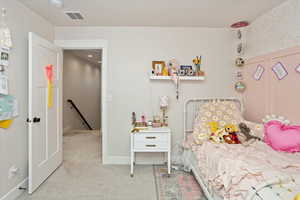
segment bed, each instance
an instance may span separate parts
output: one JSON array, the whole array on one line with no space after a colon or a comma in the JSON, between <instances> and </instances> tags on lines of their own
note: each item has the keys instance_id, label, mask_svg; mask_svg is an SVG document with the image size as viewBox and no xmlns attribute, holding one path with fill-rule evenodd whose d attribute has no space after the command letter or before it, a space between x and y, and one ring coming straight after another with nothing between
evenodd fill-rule
<instances>
[{"instance_id":1,"label":"bed","mask_svg":"<svg viewBox=\"0 0 300 200\"><path fill-rule=\"evenodd\" d=\"M296 194L300 192L300 153L293 154L277 152L261 141L257 141L246 147L240 144L215 144L208 141L201 144L195 144L193 136L193 132L195 132L195 124L200 123L196 120L202 119L199 113L199 109L203 105L212 102L218 102L228 105L234 104L238 111L242 114L243 108L241 102L237 99L232 98L228 99L191 99L186 102L184 110L184 136L185 140L183 157L185 168L191 170L197 180L208 200L279 200L283 199L286 200L293 199Z\"/></svg>"}]
</instances>

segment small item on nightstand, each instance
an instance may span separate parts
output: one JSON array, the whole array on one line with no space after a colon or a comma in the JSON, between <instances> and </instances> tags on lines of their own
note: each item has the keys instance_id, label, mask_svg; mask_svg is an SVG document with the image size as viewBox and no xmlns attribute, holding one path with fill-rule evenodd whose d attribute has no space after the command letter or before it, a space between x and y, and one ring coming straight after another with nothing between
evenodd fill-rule
<instances>
[{"instance_id":1,"label":"small item on nightstand","mask_svg":"<svg viewBox=\"0 0 300 200\"><path fill-rule=\"evenodd\" d=\"M145 123L146 119L145 121L145 115L142 115L141 118L141 122Z\"/></svg>"},{"instance_id":2,"label":"small item on nightstand","mask_svg":"<svg viewBox=\"0 0 300 200\"><path fill-rule=\"evenodd\" d=\"M161 127L162 125L161 121L160 116L154 116L153 118L152 127L155 128Z\"/></svg>"},{"instance_id":3,"label":"small item on nightstand","mask_svg":"<svg viewBox=\"0 0 300 200\"><path fill-rule=\"evenodd\" d=\"M136 121L136 113L134 112L132 112L132 125L135 125Z\"/></svg>"},{"instance_id":4,"label":"small item on nightstand","mask_svg":"<svg viewBox=\"0 0 300 200\"><path fill-rule=\"evenodd\" d=\"M145 122L136 122L135 125L135 127L143 127L141 128L146 127L147 127L147 123Z\"/></svg>"},{"instance_id":5,"label":"small item on nightstand","mask_svg":"<svg viewBox=\"0 0 300 200\"><path fill-rule=\"evenodd\" d=\"M162 127L162 123L160 122L153 122L152 125L153 128L157 128Z\"/></svg>"},{"instance_id":6,"label":"small item on nightstand","mask_svg":"<svg viewBox=\"0 0 300 200\"><path fill-rule=\"evenodd\" d=\"M160 116L157 115L153 117L153 122L155 123L160 122Z\"/></svg>"},{"instance_id":7,"label":"small item on nightstand","mask_svg":"<svg viewBox=\"0 0 300 200\"><path fill-rule=\"evenodd\" d=\"M147 125L148 127L153 125L153 121L149 120L147 123Z\"/></svg>"}]
</instances>

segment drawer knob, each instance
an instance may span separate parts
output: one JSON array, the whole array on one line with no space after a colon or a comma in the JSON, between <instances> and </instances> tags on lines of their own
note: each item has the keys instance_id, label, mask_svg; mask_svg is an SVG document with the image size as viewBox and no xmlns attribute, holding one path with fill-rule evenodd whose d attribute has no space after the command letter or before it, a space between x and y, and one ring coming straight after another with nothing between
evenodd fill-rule
<instances>
[{"instance_id":1,"label":"drawer knob","mask_svg":"<svg viewBox=\"0 0 300 200\"><path fill-rule=\"evenodd\" d=\"M156 147L156 145L146 145L146 147Z\"/></svg>"},{"instance_id":2,"label":"drawer knob","mask_svg":"<svg viewBox=\"0 0 300 200\"><path fill-rule=\"evenodd\" d=\"M150 136L152 137L149 136L145 138L148 139L156 139L156 137L154 136Z\"/></svg>"}]
</instances>

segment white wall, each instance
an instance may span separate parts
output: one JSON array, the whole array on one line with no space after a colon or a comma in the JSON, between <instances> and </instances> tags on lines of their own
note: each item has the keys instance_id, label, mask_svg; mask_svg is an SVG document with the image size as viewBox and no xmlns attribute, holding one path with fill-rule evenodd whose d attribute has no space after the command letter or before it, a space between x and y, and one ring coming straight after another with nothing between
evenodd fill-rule
<instances>
[{"instance_id":1,"label":"white wall","mask_svg":"<svg viewBox=\"0 0 300 200\"><path fill-rule=\"evenodd\" d=\"M173 144L181 142L183 134L183 104L186 99L194 97L229 97L234 95L233 86L233 72L234 68L232 63L233 57L232 43L233 37L230 31L226 29L192 28L167 28L149 27L149 28L137 27L57 27L55 39L57 40L90 39L103 39L108 41L108 91L112 98L108 101L108 152L109 156L120 156L125 159L129 157L129 136L131 114L134 110L139 115L144 112L147 118L159 112L158 103L159 96L163 95L167 95L171 97L170 101L169 120L173 132L172 134ZM149 81L149 75L151 68L151 62L154 60L168 60L174 57L182 64L191 64L192 59L198 55L203 55L203 67L207 75L207 80L200 82L182 82L180 90L180 98L177 102L175 95L174 85L168 81Z\"/></svg>"},{"instance_id":2,"label":"white wall","mask_svg":"<svg viewBox=\"0 0 300 200\"><path fill-rule=\"evenodd\" d=\"M27 40L29 31L37 33L49 40L53 40L54 36L54 29L52 25L42 18L25 7L15 0L0 0L0 8L5 7L8 11L8 26L11 28L13 41L14 46L11 51L9 71L8 70L10 93L18 99L19 103L19 117L15 119L12 125L8 130L0 129L0 199L19 183L27 177L28 151L27 141L28 137L27 125L26 120L28 112L27 103L28 105L28 88L27 84L28 80L28 49ZM8 180L8 170L13 164L20 168L20 173L16 178Z\"/></svg>"},{"instance_id":3,"label":"white wall","mask_svg":"<svg viewBox=\"0 0 300 200\"><path fill-rule=\"evenodd\" d=\"M64 64L63 87L63 96L64 100L63 115L63 122L64 130L87 129L87 128L83 123L75 109L71 109L70 103L67 102L68 99L72 99L81 112L93 129L100 129L100 69L99 65L94 64L76 56L72 52L72 50L65 50L64 53Z\"/></svg>"},{"instance_id":4,"label":"white wall","mask_svg":"<svg viewBox=\"0 0 300 200\"><path fill-rule=\"evenodd\" d=\"M251 25L247 34L247 43L248 47L246 51L247 57L251 57L264 54L286 48L295 46L300 45L300 0L289 0L284 3L268 12L254 21Z\"/></svg>"}]
</instances>

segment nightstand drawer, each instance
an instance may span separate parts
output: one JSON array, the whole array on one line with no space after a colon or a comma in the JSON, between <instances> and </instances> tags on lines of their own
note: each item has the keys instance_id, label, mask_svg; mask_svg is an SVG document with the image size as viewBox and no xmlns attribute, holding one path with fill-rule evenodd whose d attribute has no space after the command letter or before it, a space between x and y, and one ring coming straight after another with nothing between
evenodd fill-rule
<instances>
[{"instance_id":1,"label":"nightstand drawer","mask_svg":"<svg viewBox=\"0 0 300 200\"><path fill-rule=\"evenodd\" d=\"M165 133L138 133L134 135L134 142L144 141L147 142L158 142L156 141L163 142L167 142L169 139L169 134Z\"/></svg>"},{"instance_id":2,"label":"nightstand drawer","mask_svg":"<svg viewBox=\"0 0 300 200\"><path fill-rule=\"evenodd\" d=\"M169 142L137 142L135 143L134 144L134 149L139 149L139 150L143 149L145 150L149 150L154 149L152 150L161 149L167 149L169 148L168 143Z\"/></svg>"}]
</instances>

